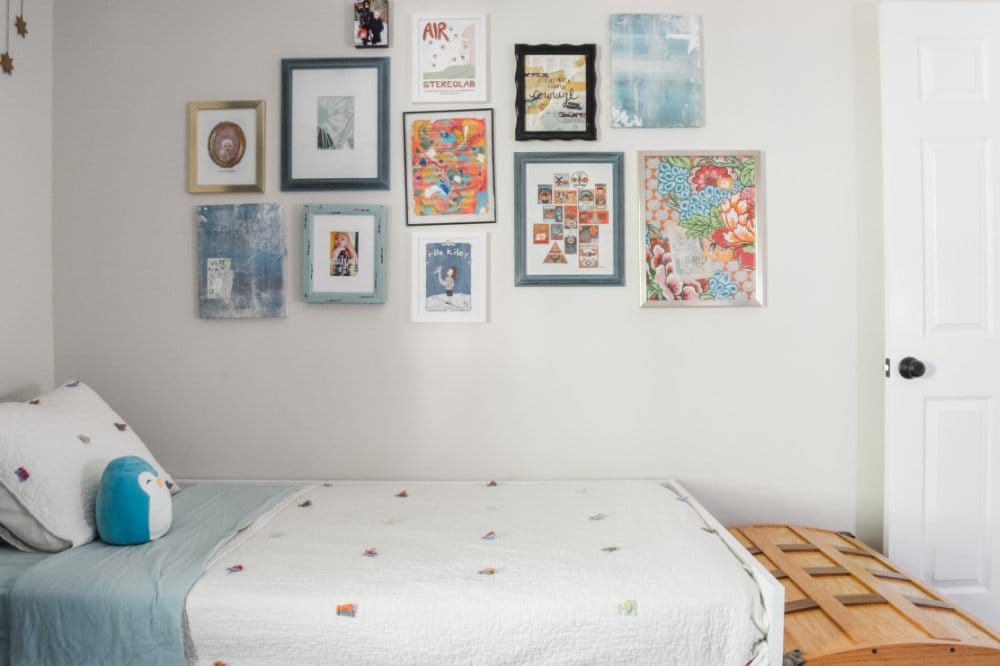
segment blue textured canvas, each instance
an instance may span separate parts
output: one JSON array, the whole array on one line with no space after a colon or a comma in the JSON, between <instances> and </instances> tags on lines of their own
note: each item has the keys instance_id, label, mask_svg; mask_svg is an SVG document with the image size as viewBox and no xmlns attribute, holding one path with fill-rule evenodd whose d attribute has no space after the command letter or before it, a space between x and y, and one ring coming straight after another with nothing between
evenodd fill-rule
<instances>
[{"instance_id":1,"label":"blue textured canvas","mask_svg":"<svg viewBox=\"0 0 1000 666\"><path fill-rule=\"evenodd\" d=\"M610 20L612 91L612 126L618 128L699 127L704 125L704 105L700 17L695 15L652 14L612 14Z\"/></svg>"},{"instance_id":2,"label":"blue textured canvas","mask_svg":"<svg viewBox=\"0 0 1000 666\"><path fill-rule=\"evenodd\" d=\"M207 205L198 207L199 315L203 318L256 318L285 316L284 258L286 254L282 210L278 203L263 204Z\"/></svg>"}]
</instances>

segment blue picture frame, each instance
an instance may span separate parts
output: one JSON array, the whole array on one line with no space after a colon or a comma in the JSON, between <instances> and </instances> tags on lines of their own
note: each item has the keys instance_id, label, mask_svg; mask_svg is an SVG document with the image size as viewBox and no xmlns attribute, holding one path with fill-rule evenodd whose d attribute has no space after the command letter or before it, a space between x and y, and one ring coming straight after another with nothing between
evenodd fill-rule
<instances>
[{"instance_id":1,"label":"blue picture frame","mask_svg":"<svg viewBox=\"0 0 1000 666\"><path fill-rule=\"evenodd\" d=\"M389 96L390 64L388 57L365 58L282 59L281 186L282 191L320 190L384 190L390 187L388 159Z\"/></svg>"},{"instance_id":2,"label":"blue picture frame","mask_svg":"<svg viewBox=\"0 0 1000 666\"><path fill-rule=\"evenodd\" d=\"M386 302L386 241L387 211L384 206L308 204L303 207L303 277L304 299L307 303L358 303L381 304Z\"/></svg>"},{"instance_id":3,"label":"blue picture frame","mask_svg":"<svg viewBox=\"0 0 1000 666\"><path fill-rule=\"evenodd\" d=\"M625 284L624 219L624 152L516 152L515 157L515 286L621 286Z\"/></svg>"}]
</instances>

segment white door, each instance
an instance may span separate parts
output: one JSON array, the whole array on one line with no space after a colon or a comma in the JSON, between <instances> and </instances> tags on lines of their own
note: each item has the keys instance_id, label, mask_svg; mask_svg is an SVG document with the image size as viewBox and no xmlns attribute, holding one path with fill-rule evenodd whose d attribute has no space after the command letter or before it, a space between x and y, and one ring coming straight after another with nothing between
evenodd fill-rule
<instances>
[{"instance_id":1,"label":"white door","mask_svg":"<svg viewBox=\"0 0 1000 666\"><path fill-rule=\"evenodd\" d=\"M886 355L890 360L886 391L886 434L885 543L888 556L906 571L921 578L996 629L1000 629L1000 411L1000 345L997 304L1000 170L1000 4L975 2L902 2L883 4L880 9L886 247ZM923 376L905 379L898 366L905 357L916 357L927 367Z\"/></svg>"}]
</instances>

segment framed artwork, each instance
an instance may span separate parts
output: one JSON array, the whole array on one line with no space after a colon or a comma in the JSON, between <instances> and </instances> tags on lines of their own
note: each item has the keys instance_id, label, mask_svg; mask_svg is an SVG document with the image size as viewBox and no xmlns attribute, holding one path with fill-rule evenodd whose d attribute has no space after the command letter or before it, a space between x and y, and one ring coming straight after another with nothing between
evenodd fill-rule
<instances>
[{"instance_id":1,"label":"framed artwork","mask_svg":"<svg viewBox=\"0 0 1000 666\"><path fill-rule=\"evenodd\" d=\"M352 0L354 16L353 27L353 37L355 48L389 47L389 0L368 0L356 1Z\"/></svg>"},{"instance_id":2,"label":"framed artwork","mask_svg":"<svg viewBox=\"0 0 1000 666\"><path fill-rule=\"evenodd\" d=\"M285 317L284 265L285 249L283 215L279 203L262 204L206 205L197 207L197 230L199 273L199 317L208 319Z\"/></svg>"},{"instance_id":3,"label":"framed artwork","mask_svg":"<svg viewBox=\"0 0 1000 666\"><path fill-rule=\"evenodd\" d=\"M437 14L418 14L413 15L412 53L413 71L413 102L427 102L447 103L454 102L485 102L488 98L487 83L486 15L481 13Z\"/></svg>"},{"instance_id":4,"label":"framed artwork","mask_svg":"<svg viewBox=\"0 0 1000 666\"><path fill-rule=\"evenodd\" d=\"M403 117L404 125L406 198L407 204L406 225L420 225L496 222L493 147L493 109L464 109L427 112L404 112Z\"/></svg>"},{"instance_id":5,"label":"framed artwork","mask_svg":"<svg viewBox=\"0 0 1000 666\"><path fill-rule=\"evenodd\" d=\"M304 301L312 303L385 303L386 273L385 243L387 215L384 206L320 205L306 204L304 208L303 263Z\"/></svg>"},{"instance_id":6,"label":"framed artwork","mask_svg":"<svg viewBox=\"0 0 1000 666\"><path fill-rule=\"evenodd\" d=\"M704 103L701 34L701 17L696 15L652 14L611 14L610 21L612 96L612 128L700 127L704 125Z\"/></svg>"},{"instance_id":7,"label":"framed artwork","mask_svg":"<svg viewBox=\"0 0 1000 666\"><path fill-rule=\"evenodd\" d=\"M624 284L624 242L623 153L519 153L515 153L515 281L516 286L539 285L602 285L615 286Z\"/></svg>"},{"instance_id":8,"label":"framed artwork","mask_svg":"<svg viewBox=\"0 0 1000 666\"><path fill-rule=\"evenodd\" d=\"M188 191L192 193L245 192L263 192L265 160L265 101L207 101L188 103Z\"/></svg>"},{"instance_id":9,"label":"framed artwork","mask_svg":"<svg viewBox=\"0 0 1000 666\"><path fill-rule=\"evenodd\" d=\"M457 233L421 230L412 232L412 275L413 291L412 318L414 322L482 323L487 319L487 250L488 234L481 232Z\"/></svg>"},{"instance_id":10,"label":"framed artwork","mask_svg":"<svg viewBox=\"0 0 1000 666\"><path fill-rule=\"evenodd\" d=\"M762 157L760 151L715 152L643 152L639 154L640 196L643 220L641 251L641 306L712 305L763 305L763 274L760 173Z\"/></svg>"},{"instance_id":11,"label":"framed artwork","mask_svg":"<svg viewBox=\"0 0 1000 666\"><path fill-rule=\"evenodd\" d=\"M596 48L594 44L572 45L537 45L515 44L516 66L516 107L517 113L515 136L516 140L545 139L573 139L596 140Z\"/></svg>"},{"instance_id":12,"label":"framed artwork","mask_svg":"<svg viewBox=\"0 0 1000 666\"><path fill-rule=\"evenodd\" d=\"M389 58L282 59L282 145L281 150L282 190L389 189L388 158Z\"/></svg>"}]
</instances>

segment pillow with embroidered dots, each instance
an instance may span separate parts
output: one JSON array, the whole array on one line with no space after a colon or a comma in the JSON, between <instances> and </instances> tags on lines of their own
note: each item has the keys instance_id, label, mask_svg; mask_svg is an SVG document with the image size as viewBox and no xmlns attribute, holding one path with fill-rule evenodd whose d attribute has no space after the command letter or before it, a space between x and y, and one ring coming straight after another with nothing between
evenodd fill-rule
<instances>
[{"instance_id":1,"label":"pillow with embroidered dots","mask_svg":"<svg viewBox=\"0 0 1000 666\"><path fill-rule=\"evenodd\" d=\"M134 455L146 459L175 494L179 489L131 427L90 388L81 382L73 380L27 403L0 403L0 537L21 550L53 552L88 543L96 537L95 501L102 474L109 461L122 456Z\"/></svg>"}]
</instances>

